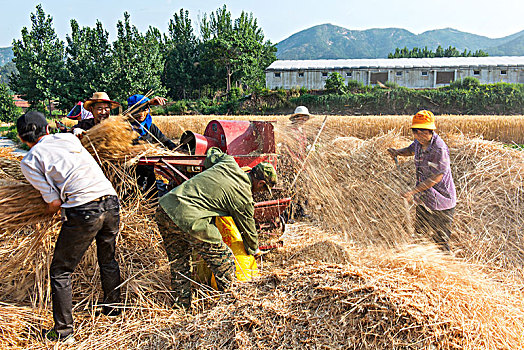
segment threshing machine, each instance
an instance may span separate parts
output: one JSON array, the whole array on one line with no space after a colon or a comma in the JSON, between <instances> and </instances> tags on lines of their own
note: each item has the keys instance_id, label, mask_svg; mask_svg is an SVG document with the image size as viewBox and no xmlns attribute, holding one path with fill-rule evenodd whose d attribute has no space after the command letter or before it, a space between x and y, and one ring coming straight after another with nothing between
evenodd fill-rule
<instances>
[{"instance_id":1,"label":"threshing machine","mask_svg":"<svg viewBox=\"0 0 524 350\"><path fill-rule=\"evenodd\" d=\"M180 139L179 151L180 150L188 153L183 155L160 157L147 157L140 159L139 164L146 165L154 165L156 171L171 182L172 186L177 186L202 171L206 152L210 147L217 147L227 154L233 156L239 166L252 168L263 161L271 163L277 169L277 156L275 149L274 127L271 122L261 121L247 121L213 120L207 126L203 135L189 131L185 131ZM291 197L255 203L255 220L260 229L283 228L282 214L290 203Z\"/></svg>"}]
</instances>

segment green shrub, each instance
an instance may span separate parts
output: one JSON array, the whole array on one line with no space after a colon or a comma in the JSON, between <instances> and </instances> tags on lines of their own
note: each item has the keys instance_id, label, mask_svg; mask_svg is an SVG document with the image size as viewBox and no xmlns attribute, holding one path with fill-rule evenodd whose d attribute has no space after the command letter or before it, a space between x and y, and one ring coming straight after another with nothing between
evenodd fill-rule
<instances>
[{"instance_id":1,"label":"green shrub","mask_svg":"<svg viewBox=\"0 0 524 350\"><path fill-rule=\"evenodd\" d=\"M350 80L347 82L346 89L347 91L352 92L356 92L364 90L364 85L363 83L356 80Z\"/></svg>"},{"instance_id":2,"label":"green shrub","mask_svg":"<svg viewBox=\"0 0 524 350\"><path fill-rule=\"evenodd\" d=\"M343 78L340 74L336 72L331 72L326 80L324 88L329 93L340 94L344 94L346 90L345 83L344 79Z\"/></svg>"},{"instance_id":3,"label":"green shrub","mask_svg":"<svg viewBox=\"0 0 524 350\"><path fill-rule=\"evenodd\" d=\"M8 88L4 83L0 83L0 121L5 122L11 122L16 120L21 113L21 109L17 107L14 102L13 97L10 92Z\"/></svg>"}]
</instances>

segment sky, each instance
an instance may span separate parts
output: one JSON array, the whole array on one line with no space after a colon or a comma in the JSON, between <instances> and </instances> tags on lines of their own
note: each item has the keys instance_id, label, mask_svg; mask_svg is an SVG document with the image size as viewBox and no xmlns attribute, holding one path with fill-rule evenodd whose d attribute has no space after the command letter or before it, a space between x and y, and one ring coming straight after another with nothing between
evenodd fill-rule
<instances>
[{"instance_id":1,"label":"sky","mask_svg":"<svg viewBox=\"0 0 524 350\"><path fill-rule=\"evenodd\" d=\"M518 0L322 0L235 0L231 1L195 0L129 0L123 1L103 0L0 0L0 47L11 46L13 39L19 39L22 26L30 27L30 13L35 11L36 4L42 3L45 12L53 17L54 28L62 40L70 33L70 19L75 18L81 26L93 27L97 19L101 21L105 29L109 31L111 41L116 38L116 22L122 18L125 11L130 13L132 22L140 31L145 32L150 25L158 28L163 32L167 32L168 22L181 7L188 10L194 26L204 14L214 11L225 4L235 18L239 16L241 11L252 12L264 32L266 38L276 43L299 31L320 24L329 23L349 29L363 30L373 28L385 28L396 27L406 29L416 34L429 30L449 27L463 31L495 38L502 37L524 30L524 0Z\"/></svg>"}]
</instances>

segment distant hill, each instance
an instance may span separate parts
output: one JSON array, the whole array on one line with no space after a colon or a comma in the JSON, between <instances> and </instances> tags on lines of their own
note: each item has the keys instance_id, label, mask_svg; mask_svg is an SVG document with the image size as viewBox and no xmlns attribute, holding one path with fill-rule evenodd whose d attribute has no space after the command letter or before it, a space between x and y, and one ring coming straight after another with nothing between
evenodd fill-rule
<instances>
[{"instance_id":1,"label":"distant hill","mask_svg":"<svg viewBox=\"0 0 524 350\"><path fill-rule=\"evenodd\" d=\"M277 44L277 59L329 59L352 58L385 58L398 47L402 48L406 46L411 49L415 47L423 48L425 46L434 51L439 44L445 48L451 45L461 51L465 49L473 51L480 49L486 51L491 55L524 55L524 31L501 38L494 39L449 28L427 31L417 35L407 30L398 28L371 29L365 30L352 30L330 24L321 24L299 32L293 35Z\"/></svg>"},{"instance_id":2,"label":"distant hill","mask_svg":"<svg viewBox=\"0 0 524 350\"><path fill-rule=\"evenodd\" d=\"M4 48L0 48L0 66L2 66L11 61L13 58L14 57L13 52L11 47L6 47Z\"/></svg>"}]
</instances>

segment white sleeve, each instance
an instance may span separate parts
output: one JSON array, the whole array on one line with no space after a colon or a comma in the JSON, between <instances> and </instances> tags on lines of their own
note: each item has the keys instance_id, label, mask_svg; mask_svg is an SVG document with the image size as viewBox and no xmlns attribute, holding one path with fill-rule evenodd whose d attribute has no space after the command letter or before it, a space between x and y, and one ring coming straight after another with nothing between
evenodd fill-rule
<instances>
[{"instance_id":1,"label":"white sleeve","mask_svg":"<svg viewBox=\"0 0 524 350\"><path fill-rule=\"evenodd\" d=\"M21 163L21 170L23 174L30 184L40 192L43 198L46 203L50 203L55 200L60 199L60 195L51 184L49 184L43 172L40 168L37 160L30 155L23 159Z\"/></svg>"}]
</instances>

